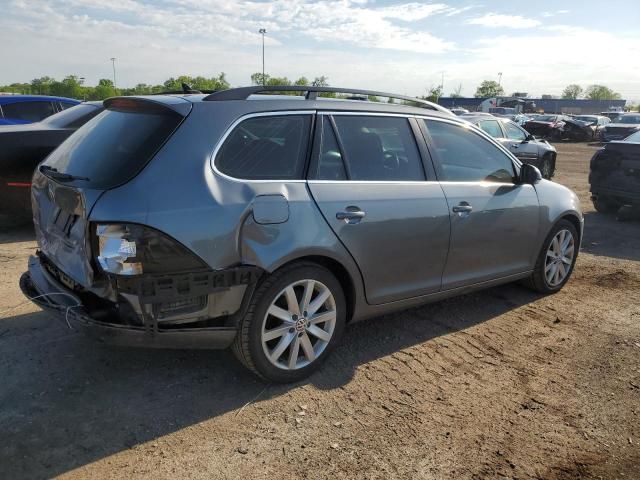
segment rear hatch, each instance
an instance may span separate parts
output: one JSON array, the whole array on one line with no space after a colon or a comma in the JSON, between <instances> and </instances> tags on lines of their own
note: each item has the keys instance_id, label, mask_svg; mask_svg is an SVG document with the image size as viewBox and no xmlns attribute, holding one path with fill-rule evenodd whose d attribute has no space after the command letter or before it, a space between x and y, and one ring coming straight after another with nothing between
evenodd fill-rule
<instances>
[{"instance_id":1,"label":"rear hatch","mask_svg":"<svg viewBox=\"0 0 640 480\"><path fill-rule=\"evenodd\" d=\"M608 139L623 139L636 131L638 126L636 125L628 125L616 124L614 125L608 125L605 129L605 133Z\"/></svg>"},{"instance_id":2,"label":"rear hatch","mask_svg":"<svg viewBox=\"0 0 640 480\"><path fill-rule=\"evenodd\" d=\"M53 268L58 269L67 286L90 288L95 281L91 258L89 214L103 192L128 182L142 170L171 136L191 110L192 103L180 97L130 97L109 99L105 101L106 110L75 132L39 166L33 178L32 203L37 242L41 251Z\"/></svg>"}]
</instances>

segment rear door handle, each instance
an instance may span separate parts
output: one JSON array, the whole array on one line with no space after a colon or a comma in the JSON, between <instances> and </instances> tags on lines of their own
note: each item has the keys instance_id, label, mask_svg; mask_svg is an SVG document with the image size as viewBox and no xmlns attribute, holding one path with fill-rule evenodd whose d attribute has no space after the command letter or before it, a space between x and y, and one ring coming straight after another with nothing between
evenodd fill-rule
<instances>
[{"instance_id":1,"label":"rear door handle","mask_svg":"<svg viewBox=\"0 0 640 480\"><path fill-rule=\"evenodd\" d=\"M366 215L364 211L362 211L359 207L355 206L347 206L345 211L341 211L336 213L336 219L340 220L344 220L346 223L351 224L359 223Z\"/></svg>"},{"instance_id":2,"label":"rear door handle","mask_svg":"<svg viewBox=\"0 0 640 480\"><path fill-rule=\"evenodd\" d=\"M473 207L467 202L461 202L460 204L453 207L452 208L453 213L457 213L461 216L469 213L473 210Z\"/></svg>"}]
</instances>

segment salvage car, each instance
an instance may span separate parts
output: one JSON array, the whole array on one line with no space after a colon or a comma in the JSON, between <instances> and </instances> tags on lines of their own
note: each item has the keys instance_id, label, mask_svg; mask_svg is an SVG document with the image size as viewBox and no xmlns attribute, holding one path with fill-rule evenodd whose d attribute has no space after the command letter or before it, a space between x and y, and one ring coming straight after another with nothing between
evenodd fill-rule
<instances>
[{"instance_id":1,"label":"salvage car","mask_svg":"<svg viewBox=\"0 0 640 480\"><path fill-rule=\"evenodd\" d=\"M612 141L606 144L594 154L591 160L589 178L591 197L594 207L600 213L616 213L622 206L629 205L636 206L640 205L640 130L621 141Z\"/></svg>"},{"instance_id":2,"label":"salvage car","mask_svg":"<svg viewBox=\"0 0 640 480\"><path fill-rule=\"evenodd\" d=\"M440 106L426 101L387 93L327 87L260 86L230 89L212 94L109 98L104 103L107 110L80 128L40 165L33 178L32 192L37 249L19 283L24 294L39 306L64 318L69 325L107 342L141 346L221 348L232 346L238 359L259 377L278 382L298 381L318 368L338 342L347 323L503 283L522 280L537 291L549 294L561 290L571 275L582 238L583 218L577 196L564 186L542 179L539 170L518 160L501 143ZM318 96L324 93L351 94L358 98L385 97L411 102L413 106L360 100L339 100ZM299 93L274 98L275 92Z\"/></svg>"},{"instance_id":3,"label":"salvage car","mask_svg":"<svg viewBox=\"0 0 640 480\"><path fill-rule=\"evenodd\" d=\"M599 140L606 125L610 124L610 119L604 116L588 115L577 115L565 119L564 124L557 136L559 137L577 141L586 141Z\"/></svg>"},{"instance_id":4,"label":"salvage car","mask_svg":"<svg viewBox=\"0 0 640 480\"><path fill-rule=\"evenodd\" d=\"M514 122L506 118L488 118L484 116L476 117L465 117L465 119L475 125L500 142L514 154L521 162L533 165L540 169L543 178L551 179L555 172L557 152L555 148L546 141L541 139L537 139Z\"/></svg>"},{"instance_id":5,"label":"salvage car","mask_svg":"<svg viewBox=\"0 0 640 480\"><path fill-rule=\"evenodd\" d=\"M537 137L546 138L550 138L552 139L561 137L562 128L568 117L564 115L540 115L526 122L524 125L526 131Z\"/></svg>"},{"instance_id":6,"label":"salvage car","mask_svg":"<svg viewBox=\"0 0 640 480\"><path fill-rule=\"evenodd\" d=\"M2 95L0 98L0 125L26 124L40 121L56 113L79 104L81 102L74 99L63 97L36 95Z\"/></svg>"},{"instance_id":7,"label":"salvage car","mask_svg":"<svg viewBox=\"0 0 640 480\"><path fill-rule=\"evenodd\" d=\"M606 125L602 132L602 141L607 142L615 140L621 140L640 130L640 113L627 113L622 115L610 124Z\"/></svg>"},{"instance_id":8,"label":"salvage car","mask_svg":"<svg viewBox=\"0 0 640 480\"><path fill-rule=\"evenodd\" d=\"M587 140L599 140L602 136L602 132L604 131L604 127L611 123L611 119L602 115L576 115L571 119L575 121L584 122L591 131L591 138Z\"/></svg>"},{"instance_id":9,"label":"salvage car","mask_svg":"<svg viewBox=\"0 0 640 480\"><path fill-rule=\"evenodd\" d=\"M51 152L76 130L103 110L102 102L87 102L67 109L40 122L24 125L13 125L0 127L0 222L4 223L8 220L12 222L17 221L24 221L31 218L30 194L31 180L36 166Z\"/></svg>"}]
</instances>

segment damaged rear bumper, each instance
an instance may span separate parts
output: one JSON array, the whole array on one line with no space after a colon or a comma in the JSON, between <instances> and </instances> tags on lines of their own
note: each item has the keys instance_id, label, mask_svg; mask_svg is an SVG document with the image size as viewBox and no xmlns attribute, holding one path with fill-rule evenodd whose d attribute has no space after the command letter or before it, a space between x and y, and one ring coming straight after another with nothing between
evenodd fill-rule
<instances>
[{"instance_id":1,"label":"damaged rear bumper","mask_svg":"<svg viewBox=\"0 0 640 480\"><path fill-rule=\"evenodd\" d=\"M61 318L71 329L81 331L89 336L106 343L119 345L162 348L194 348L217 349L227 348L233 342L237 330L235 321L227 321L221 326L198 328L200 327L174 325L171 329L164 329L157 316L145 314L141 325L130 325L100 320L93 317L79 294L66 286L45 267L39 257L31 256L28 263L28 271L23 274L20 280L21 291L32 301L43 309ZM223 290L229 287L229 282L241 281L252 287L259 276L259 270L252 267L239 267L212 274L211 283L215 291ZM146 278L139 288L148 290L142 294L141 300L152 300L159 295L171 297L171 292L158 290L149 292L150 286L158 283ZM243 314L246 301L253 288L247 288L244 298L235 313L235 317ZM174 292L175 296L179 296L180 292Z\"/></svg>"}]
</instances>

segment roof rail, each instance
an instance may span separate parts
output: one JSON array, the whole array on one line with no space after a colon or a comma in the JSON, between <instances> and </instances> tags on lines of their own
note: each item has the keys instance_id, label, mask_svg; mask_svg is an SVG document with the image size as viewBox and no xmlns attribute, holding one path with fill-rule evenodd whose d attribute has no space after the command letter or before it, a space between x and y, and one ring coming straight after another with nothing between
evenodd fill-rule
<instances>
[{"instance_id":1,"label":"roof rail","mask_svg":"<svg viewBox=\"0 0 640 480\"><path fill-rule=\"evenodd\" d=\"M246 100L252 95L267 92L305 92L305 98L308 100L316 100L319 93L337 93L357 95L386 97L412 103L419 107L426 108L447 113L451 113L448 109L429 101L413 97L383 92L367 90L333 87L300 86L276 85L271 85L267 86L254 86L233 88L212 93L202 100L207 101Z\"/></svg>"}]
</instances>

